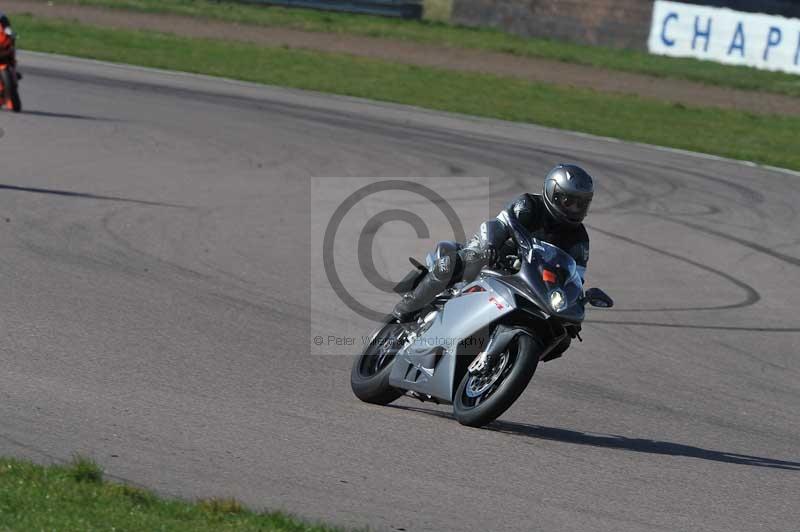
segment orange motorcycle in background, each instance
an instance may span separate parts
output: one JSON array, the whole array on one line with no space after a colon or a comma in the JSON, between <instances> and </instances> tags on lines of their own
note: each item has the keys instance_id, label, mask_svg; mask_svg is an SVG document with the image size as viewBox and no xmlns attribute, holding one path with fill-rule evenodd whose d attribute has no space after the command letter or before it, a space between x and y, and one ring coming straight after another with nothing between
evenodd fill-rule
<instances>
[{"instance_id":1,"label":"orange motorcycle in background","mask_svg":"<svg viewBox=\"0 0 800 532\"><path fill-rule=\"evenodd\" d=\"M15 112L21 112L22 106L18 88L18 83L21 78L16 69L15 42L15 35L10 27L5 27L0 35L0 103L4 109L9 109Z\"/></svg>"}]
</instances>

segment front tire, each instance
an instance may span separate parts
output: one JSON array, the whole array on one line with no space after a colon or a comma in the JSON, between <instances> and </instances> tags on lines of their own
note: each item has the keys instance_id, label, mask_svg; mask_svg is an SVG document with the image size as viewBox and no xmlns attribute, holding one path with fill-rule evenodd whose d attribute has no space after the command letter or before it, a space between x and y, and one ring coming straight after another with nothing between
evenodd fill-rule
<instances>
[{"instance_id":1,"label":"front tire","mask_svg":"<svg viewBox=\"0 0 800 532\"><path fill-rule=\"evenodd\" d=\"M12 111L18 113L22 111L22 105L17 86L12 86L11 91Z\"/></svg>"},{"instance_id":2,"label":"front tire","mask_svg":"<svg viewBox=\"0 0 800 532\"><path fill-rule=\"evenodd\" d=\"M504 413L519 397L528 385L536 370L543 347L539 341L526 334L519 334L509 345L504 353L498 356L488 374L483 376L474 376L467 372L462 379L456 391L453 403L455 419L463 425L477 427L488 424Z\"/></svg>"},{"instance_id":3,"label":"front tire","mask_svg":"<svg viewBox=\"0 0 800 532\"><path fill-rule=\"evenodd\" d=\"M363 352L354 361L351 372L351 388L356 397L365 402L373 404L386 405L404 395L404 391L396 389L389 384L389 377L394 364L395 355L400 346L406 331L402 325L393 320L382 327L371 342L365 347Z\"/></svg>"}]
</instances>

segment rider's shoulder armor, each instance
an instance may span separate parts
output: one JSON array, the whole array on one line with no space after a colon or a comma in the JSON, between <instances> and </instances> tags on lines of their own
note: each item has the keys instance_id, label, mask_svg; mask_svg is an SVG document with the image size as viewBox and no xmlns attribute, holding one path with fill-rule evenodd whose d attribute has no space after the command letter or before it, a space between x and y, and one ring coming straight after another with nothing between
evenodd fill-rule
<instances>
[{"instance_id":1,"label":"rider's shoulder armor","mask_svg":"<svg viewBox=\"0 0 800 532\"><path fill-rule=\"evenodd\" d=\"M532 212L535 208L533 197L533 195L528 193L524 193L514 197L507 206L507 210L512 214L518 217L527 213Z\"/></svg>"},{"instance_id":2,"label":"rider's shoulder armor","mask_svg":"<svg viewBox=\"0 0 800 532\"><path fill-rule=\"evenodd\" d=\"M546 211L540 194L535 194L523 193L512 200L506 207L506 212L517 219L529 230L534 231L542 226L543 222L543 215Z\"/></svg>"}]
</instances>

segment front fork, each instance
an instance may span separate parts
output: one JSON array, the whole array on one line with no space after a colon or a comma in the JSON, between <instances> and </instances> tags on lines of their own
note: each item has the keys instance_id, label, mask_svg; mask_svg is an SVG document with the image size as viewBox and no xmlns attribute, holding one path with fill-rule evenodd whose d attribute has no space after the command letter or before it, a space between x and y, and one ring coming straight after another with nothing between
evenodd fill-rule
<instances>
[{"instance_id":1,"label":"front fork","mask_svg":"<svg viewBox=\"0 0 800 532\"><path fill-rule=\"evenodd\" d=\"M535 344L541 344L541 340L534 333L527 329L517 326L509 326L500 324L496 327L491 335L485 350L478 354L468 367L468 371L472 375L480 374L492 367L495 361L502 353L506 351L510 343L520 334L525 334L531 337ZM566 330L562 328L560 334L551 336L551 339L539 355L539 361L543 360L554 348L567 338L568 334Z\"/></svg>"}]
</instances>

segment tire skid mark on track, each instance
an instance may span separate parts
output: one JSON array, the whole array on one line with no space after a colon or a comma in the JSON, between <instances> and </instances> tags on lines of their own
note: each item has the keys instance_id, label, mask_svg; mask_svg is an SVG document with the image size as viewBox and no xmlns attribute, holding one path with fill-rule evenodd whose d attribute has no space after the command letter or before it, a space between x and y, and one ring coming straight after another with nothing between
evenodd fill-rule
<instances>
[{"instance_id":1,"label":"tire skid mark on track","mask_svg":"<svg viewBox=\"0 0 800 532\"><path fill-rule=\"evenodd\" d=\"M796 370L786 365L776 364L763 359L757 356L749 350L743 349L735 344L721 340L717 340L716 343L726 349L737 353L760 364L768 366L781 371L787 371L800 373L800 367Z\"/></svg>"},{"instance_id":2,"label":"tire skid mark on track","mask_svg":"<svg viewBox=\"0 0 800 532\"><path fill-rule=\"evenodd\" d=\"M731 189L737 193L741 199L736 203L754 212L762 219L768 219L767 213L755 206L765 202L763 194L749 187L707 174L651 162L645 162L622 157L615 159L615 162L626 162L626 167L633 166L642 168L641 174L630 175L638 181L652 177L650 186L657 186L666 180L672 187L671 192L676 192L695 189L679 179L669 177L670 174L677 174L681 176L692 176L704 181L710 181ZM596 165L607 169L607 179L611 176L618 176L622 173L610 164L597 160ZM631 208L645 202L632 201L630 205L624 202L613 205L609 207L604 207L603 212L621 208ZM654 195L649 194L647 187L642 194L649 199L654 199ZM683 194L680 198L681 203L687 201L688 194ZM669 194L659 194L657 198L663 198ZM654 168L665 172L656 174Z\"/></svg>"},{"instance_id":3,"label":"tire skid mark on track","mask_svg":"<svg viewBox=\"0 0 800 532\"><path fill-rule=\"evenodd\" d=\"M698 324L683 324L637 321L605 320L587 320L587 323L611 325L625 325L649 327L655 327L685 329L710 330L751 332L786 333L796 333L800 332L800 327L761 327L739 326L708 325Z\"/></svg>"},{"instance_id":4,"label":"tire skid mark on track","mask_svg":"<svg viewBox=\"0 0 800 532\"><path fill-rule=\"evenodd\" d=\"M155 266L159 266L175 273L182 278L193 279L200 282L209 288L204 295L229 304L235 308L249 308L270 316L270 320L295 320L301 323L308 323L307 309L295 303L280 300L265 294L259 294L259 303L252 301L245 296L235 297L221 291L223 289L233 292L241 292L243 288L233 283L226 283L207 273L184 266L137 248L111 228L111 220L119 212L109 212L101 221L103 228L116 244L139 257L145 258ZM180 285L185 293L197 295L196 287L189 287L174 283L170 286L177 289ZM301 314L294 314L286 311L287 307L292 307ZM200 211L207 211L209 209L196 209Z\"/></svg>"},{"instance_id":5,"label":"tire skid mark on track","mask_svg":"<svg viewBox=\"0 0 800 532\"><path fill-rule=\"evenodd\" d=\"M259 300L266 299L271 303L283 307L290 307L301 312L301 314L294 315L293 319L297 320L304 324L309 322L308 308L298 304L293 300L279 299L269 294L273 291L268 287L259 285L243 276L219 267L213 262L198 255L195 259L197 263L219 275L235 281L229 286L235 286L239 289L245 290L252 294L257 293ZM214 214L214 209L206 209L198 218L198 227L202 228L206 219ZM206 232L201 232L200 237L204 239L202 243L203 248L212 245L205 238Z\"/></svg>"},{"instance_id":6,"label":"tire skid mark on track","mask_svg":"<svg viewBox=\"0 0 800 532\"><path fill-rule=\"evenodd\" d=\"M753 287L723 271L690 259L682 255L672 253L657 247L649 245L633 239L587 224L592 230L605 235L668 257L680 261L718 276L728 281L743 290L746 294L745 298L739 302L725 305L713 306L687 307L644 309L615 309L616 312L654 312L679 311L719 310L743 308L753 305L761 299L760 294Z\"/></svg>"},{"instance_id":7,"label":"tire skid mark on track","mask_svg":"<svg viewBox=\"0 0 800 532\"><path fill-rule=\"evenodd\" d=\"M83 199L101 200L152 206L176 208L191 208L190 206L161 202L112 196L98 195L90 193L52 189L20 186L16 185L0 184L0 190L6 190L39 194L43 194Z\"/></svg>"},{"instance_id":8,"label":"tire skid mark on track","mask_svg":"<svg viewBox=\"0 0 800 532\"><path fill-rule=\"evenodd\" d=\"M593 213L615 212L633 209L640 206L644 206L651 202L656 202L671 195L682 187L682 183L677 179L661 174L657 175L650 170L635 174L632 170L625 169L624 171L614 167L610 163L600 159L590 159L592 167L595 173L603 176L603 182L620 183L623 192L627 192L631 196L624 200L605 206L601 209L593 209ZM643 181L647 184L631 191L630 182L638 184ZM618 187L608 186L604 190L612 190ZM602 171L598 173L594 168L598 168ZM667 190L660 190L666 186Z\"/></svg>"},{"instance_id":9,"label":"tire skid mark on track","mask_svg":"<svg viewBox=\"0 0 800 532\"><path fill-rule=\"evenodd\" d=\"M46 111L25 109L22 114L25 116L36 116L50 118L59 118L75 120L106 122L121 122L118 120L114 119L77 114L56 112L50 112Z\"/></svg>"},{"instance_id":10,"label":"tire skid mark on track","mask_svg":"<svg viewBox=\"0 0 800 532\"><path fill-rule=\"evenodd\" d=\"M721 238L725 240L739 244L756 252L766 255L795 267L800 267L800 258L775 251L771 248L731 235L694 223L665 216L653 215L687 227L697 231L701 232Z\"/></svg>"}]
</instances>

